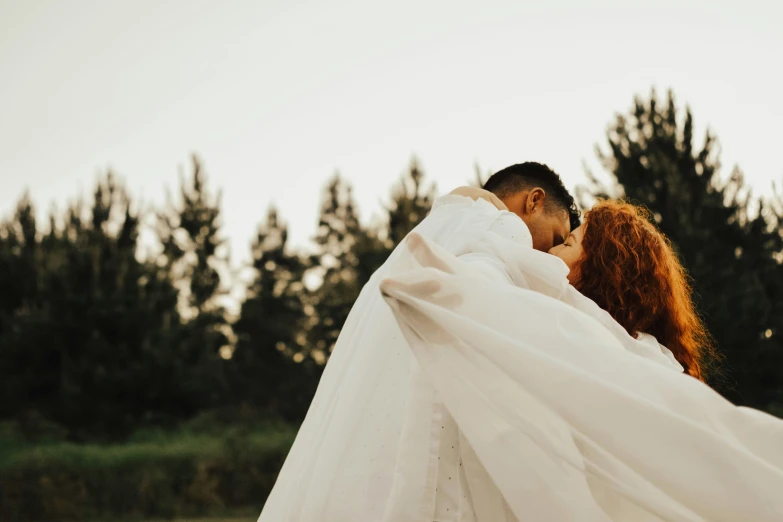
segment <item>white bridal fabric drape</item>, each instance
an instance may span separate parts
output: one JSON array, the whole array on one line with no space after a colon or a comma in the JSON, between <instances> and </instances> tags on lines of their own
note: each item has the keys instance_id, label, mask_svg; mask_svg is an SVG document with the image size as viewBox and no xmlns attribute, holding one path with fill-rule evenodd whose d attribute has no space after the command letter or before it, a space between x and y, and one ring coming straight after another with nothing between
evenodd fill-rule
<instances>
[{"instance_id":1,"label":"white bridal fabric drape","mask_svg":"<svg viewBox=\"0 0 783 522\"><path fill-rule=\"evenodd\" d=\"M627 352L598 322L559 301L533 291L491 284L474 276L458 259L414 236L407 245L414 261L380 284L419 364L519 520L647 520L764 521L783 520L783 421L754 410L735 407L700 382Z\"/></svg>"},{"instance_id":2,"label":"white bridal fabric drape","mask_svg":"<svg viewBox=\"0 0 783 522\"><path fill-rule=\"evenodd\" d=\"M650 338L633 340L609 316L567 284L565 267L560 260L532 250L528 231L520 219L481 200L450 196L440 199L432 213L397 250L364 288L344 327L307 416L260 517L261 522L313 521L330 522L428 522L433 520L524 521L646 521L651 520L762 521L783 520L783 422L755 410L735 407L704 385L684 374L668 352ZM454 480L461 498L444 503L442 489ZM443 464L444 450L459 445L456 460ZM456 435L444 435L450 423L458 428Z\"/></svg>"}]
</instances>

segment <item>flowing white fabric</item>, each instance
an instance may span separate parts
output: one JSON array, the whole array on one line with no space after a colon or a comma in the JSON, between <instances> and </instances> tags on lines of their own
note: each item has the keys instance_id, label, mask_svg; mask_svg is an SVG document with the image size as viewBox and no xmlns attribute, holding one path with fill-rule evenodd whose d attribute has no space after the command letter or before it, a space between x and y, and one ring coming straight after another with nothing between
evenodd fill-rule
<instances>
[{"instance_id":1,"label":"flowing white fabric","mask_svg":"<svg viewBox=\"0 0 783 522\"><path fill-rule=\"evenodd\" d=\"M495 236L484 236L502 253L516 286L493 283L440 247L414 234L406 243L406 250L389 270L380 287L396 317L427 382L433 386L486 471L519 521L783 521L783 421L758 411L734 406L698 380L674 371L667 352L654 357L649 337L633 344L573 289L554 277L554 262Z\"/></svg>"},{"instance_id":2,"label":"flowing white fabric","mask_svg":"<svg viewBox=\"0 0 783 522\"><path fill-rule=\"evenodd\" d=\"M632 339L610 316L567 284L567 268L559 259L533 251L529 231L518 217L481 200L451 195L438 200L431 213L365 286L346 322L304 422L260 516L259 522L367 522L624 520L772 520L779 509L768 493L780 487L782 434L778 423L758 412L735 408L694 380L680 375L681 367L653 338ZM415 335L417 322L449 335L445 344ZM449 292L422 292L419 283L443 285ZM380 282L386 278L386 296L398 317L381 298ZM714 513L701 505L717 496ZM730 476L725 480L709 476L712 472Z\"/></svg>"},{"instance_id":3,"label":"flowing white fabric","mask_svg":"<svg viewBox=\"0 0 783 522\"><path fill-rule=\"evenodd\" d=\"M411 257L399 246L365 286L350 313L323 374L311 406L260 516L259 522L429 522L435 519L439 476L444 470L438 460L449 416L431 384L427 382L408 346L393 315L379 293L379 283L392 265L401 266ZM490 233L532 251L532 239L524 223L514 214L500 211L487 201L458 196L445 196L436 201L431 213L416 229L417 233L435 242L452 254L459 256L480 276L511 283L503 261L480 247L484 238ZM482 479L483 467L466 446L465 464L474 487L457 520L469 520L473 512L473 497L477 497L480 509L496 514L502 498L491 480Z\"/></svg>"}]
</instances>

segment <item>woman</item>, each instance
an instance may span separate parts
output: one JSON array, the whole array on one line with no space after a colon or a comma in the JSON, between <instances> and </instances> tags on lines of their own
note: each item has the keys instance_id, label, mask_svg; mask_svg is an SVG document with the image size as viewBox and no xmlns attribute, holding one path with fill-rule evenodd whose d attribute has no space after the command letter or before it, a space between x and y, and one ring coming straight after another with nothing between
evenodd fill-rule
<instances>
[{"instance_id":1,"label":"woman","mask_svg":"<svg viewBox=\"0 0 783 522\"><path fill-rule=\"evenodd\" d=\"M608 312L631 336L639 338L649 334L672 352L687 374L703 381L710 362L716 359L716 354L707 331L695 310L685 272L667 239L650 223L648 211L630 204L610 200L600 202L586 214L585 223L573 231L563 244L550 249L550 253L562 259L570 269L568 280L580 292Z\"/></svg>"},{"instance_id":2,"label":"woman","mask_svg":"<svg viewBox=\"0 0 783 522\"><path fill-rule=\"evenodd\" d=\"M584 224L550 255L522 247L490 233L479 247L500 257L515 287L493 283L456 257L413 233L400 260L380 286L428 383L434 387L469 445L472 462L480 464L477 483L490 482L500 491L512 514L493 517L477 514L474 520L694 521L783 521L783 422L762 412L734 406L703 383L705 363L713 354L708 335L693 308L686 276L666 240L649 222L642 211L628 204L604 202L588 213ZM653 336L670 347L679 364L672 366L661 354L669 351L653 342Z\"/></svg>"}]
</instances>

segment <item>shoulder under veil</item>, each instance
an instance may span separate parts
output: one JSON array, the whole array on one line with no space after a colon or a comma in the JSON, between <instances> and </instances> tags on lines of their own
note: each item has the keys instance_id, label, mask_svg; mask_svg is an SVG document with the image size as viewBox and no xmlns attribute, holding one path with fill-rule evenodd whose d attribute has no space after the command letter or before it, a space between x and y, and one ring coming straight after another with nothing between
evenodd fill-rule
<instances>
[{"instance_id":1,"label":"shoulder under veil","mask_svg":"<svg viewBox=\"0 0 783 522\"><path fill-rule=\"evenodd\" d=\"M491 237L505 257L516 286L500 285L479 277L468 265L433 243L413 233L406 242L406 254L392 268L380 286L426 379L436 390L480 460L519 520L724 521L783 521L783 421L758 411L734 406L704 384L648 357L639 357L627 339L573 289L546 278L546 259Z\"/></svg>"}]
</instances>

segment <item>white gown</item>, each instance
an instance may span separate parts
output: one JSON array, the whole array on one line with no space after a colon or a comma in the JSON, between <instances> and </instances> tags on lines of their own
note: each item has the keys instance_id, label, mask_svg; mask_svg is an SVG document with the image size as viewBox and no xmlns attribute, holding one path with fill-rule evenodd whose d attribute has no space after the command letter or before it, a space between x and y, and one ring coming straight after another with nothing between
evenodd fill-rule
<instances>
[{"instance_id":1,"label":"white gown","mask_svg":"<svg viewBox=\"0 0 783 522\"><path fill-rule=\"evenodd\" d=\"M380 285L418 362L479 459L519 520L592 521L783 521L783 421L761 412L732 405L704 384L666 366L629 352L605 325L562 301L590 310L583 297L570 287L563 287L542 268L549 259L497 239L518 272L517 287L490 283L449 253L415 235L408 239L405 263L398 263Z\"/></svg>"},{"instance_id":2,"label":"white gown","mask_svg":"<svg viewBox=\"0 0 783 522\"><path fill-rule=\"evenodd\" d=\"M365 286L345 325L304 422L259 520L263 522L371 522L487 521L648 520L783 520L783 509L776 493L783 492L783 423L760 412L735 407L694 379L681 375L669 352L649 339L633 340L609 316L566 284L566 267L556 258L533 251L527 229L519 218L481 201L451 195L438 201L432 213ZM448 496L438 489L444 483L452 488Z\"/></svg>"}]
</instances>

